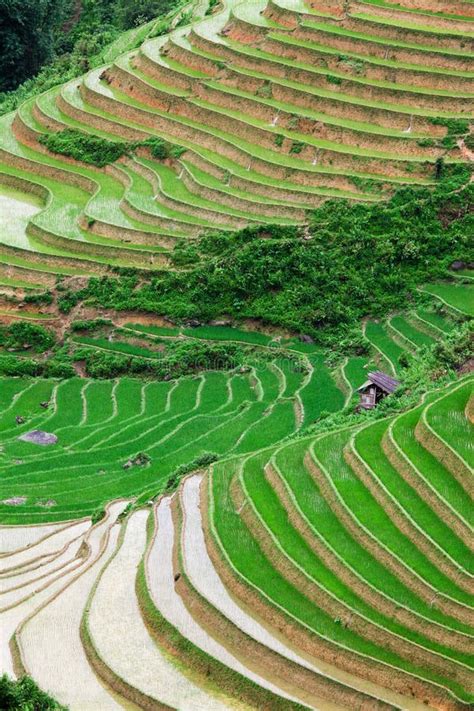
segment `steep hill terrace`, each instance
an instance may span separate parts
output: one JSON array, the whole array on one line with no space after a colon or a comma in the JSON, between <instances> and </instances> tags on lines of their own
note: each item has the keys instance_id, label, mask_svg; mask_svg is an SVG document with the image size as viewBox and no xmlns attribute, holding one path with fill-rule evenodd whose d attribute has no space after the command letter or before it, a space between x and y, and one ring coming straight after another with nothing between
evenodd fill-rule
<instances>
[{"instance_id":1,"label":"steep hill terrace","mask_svg":"<svg viewBox=\"0 0 474 711\"><path fill-rule=\"evenodd\" d=\"M11 516L1 518L2 669L21 668L71 708L123 709L127 700L140 707L224 710L229 708L340 711L344 709L462 711L472 708L472 502L469 477L474 462L469 445L473 416L472 375L431 392L405 412L316 435L283 438L295 429L289 399L302 391L302 378L282 379L274 366L259 373L259 384L248 374L207 373L199 379L144 384L137 380L89 381L75 379L57 384L39 379L28 387L17 378L2 380L0 430L5 439L2 491L23 492L23 502ZM221 418L220 447L231 447L229 456L202 472L182 478L178 489L131 511L125 508L139 488L158 484L149 467L113 471L111 454L134 451L138 437L145 438L164 476L187 452L205 447L210 421ZM14 409L20 407L58 432L66 451L54 455L55 482L44 454L10 436ZM104 506L103 517L90 517L96 503L127 495ZM38 401L49 396L55 411L38 413ZM63 655L68 655L71 674L60 673ZM260 414L273 401L267 429ZM36 517L30 500L38 496L42 508Z\"/></svg>"},{"instance_id":2,"label":"steep hill terrace","mask_svg":"<svg viewBox=\"0 0 474 711\"><path fill-rule=\"evenodd\" d=\"M24 103L15 114L3 117L0 124L0 183L37 196L45 206L30 217L21 235L1 237L0 258L5 278L22 280L67 270L84 274L103 273L113 266L135 266L146 270L169 267L169 254L178 240L193 240L202 232L275 222L305 223L306 211L333 197L360 201L379 201L401 185L429 185L434 182L437 162L453 165L467 161L470 154L463 144L473 113L474 84L472 71L474 18L472 3L406 2L397 5L381 0L303 2L299 0L226 1L211 15L198 17L187 27L176 22L168 35L146 39L139 49L123 53L113 63ZM43 136L70 128L113 141L142 142L153 136L180 148L181 155L165 160L153 159L145 146L100 169L49 151L41 141Z\"/></svg>"}]
</instances>

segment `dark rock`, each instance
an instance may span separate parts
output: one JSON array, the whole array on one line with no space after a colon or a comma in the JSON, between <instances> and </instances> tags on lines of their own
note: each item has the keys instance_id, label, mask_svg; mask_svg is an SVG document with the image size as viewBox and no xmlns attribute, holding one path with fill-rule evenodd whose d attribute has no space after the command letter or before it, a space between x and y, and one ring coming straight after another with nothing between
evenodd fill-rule
<instances>
[{"instance_id":1,"label":"dark rock","mask_svg":"<svg viewBox=\"0 0 474 711\"><path fill-rule=\"evenodd\" d=\"M25 423L26 420L25 419L23 416L16 416L15 420L18 425Z\"/></svg>"},{"instance_id":2,"label":"dark rock","mask_svg":"<svg viewBox=\"0 0 474 711\"><path fill-rule=\"evenodd\" d=\"M201 322L199 320L195 319L191 319L188 323L189 327L194 328L201 326Z\"/></svg>"},{"instance_id":3,"label":"dark rock","mask_svg":"<svg viewBox=\"0 0 474 711\"><path fill-rule=\"evenodd\" d=\"M174 576L174 581L176 582L180 579L181 575L180 573L176 573Z\"/></svg>"},{"instance_id":4,"label":"dark rock","mask_svg":"<svg viewBox=\"0 0 474 711\"><path fill-rule=\"evenodd\" d=\"M42 401L44 402L40 402L40 407L44 409L47 409L49 406L49 402L47 401Z\"/></svg>"},{"instance_id":5,"label":"dark rock","mask_svg":"<svg viewBox=\"0 0 474 711\"><path fill-rule=\"evenodd\" d=\"M450 268L451 270L456 271L462 270L466 268L466 263L460 260L456 260L451 263Z\"/></svg>"},{"instance_id":6,"label":"dark rock","mask_svg":"<svg viewBox=\"0 0 474 711\"><path fill-rule=\"evenodd\" d=\"M314 342L313 338L310 336L306 334L300 334L299 337L300 342L309 344L313 344Z\"/></svg>"}]
</instances>

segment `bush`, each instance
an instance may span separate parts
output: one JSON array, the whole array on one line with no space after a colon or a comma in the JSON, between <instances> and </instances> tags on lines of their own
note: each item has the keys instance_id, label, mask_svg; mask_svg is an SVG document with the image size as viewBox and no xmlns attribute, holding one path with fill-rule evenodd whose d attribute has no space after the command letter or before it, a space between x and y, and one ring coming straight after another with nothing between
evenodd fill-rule
<instances>
[{"instance_id":1,"label":"bush","mask_svg":"<svg viewBox=\"0 0 474 711\"><path fill-rule=\"evenodd\" d=\"M74 321L70 324L70 328L72 332L83 331L87 331L91 332L103 327L113 326L111 319L97 318L96 319L84 320L78 320Z\"/></svg>"},{"instance_id":2,"label":"bush","mask_svg":"<svg viewBox=\"0 0 474 711\"><path fill-rule=\"evenodd\" d=\"M66 129L57 133L42 135L39 140L51 152L71 157L79 161L99 167L103 167L114 162L124 155L129 151L130 144L123 142L113 142L79 130L73 129Z\"/></svg>"},{"instance_id":3,"label":"bush","mask_svg":"<svg viewBox=\"0 0 474 711\"><path fill-rule=\"evenodd\" d=\"M174 157L178 159L186 149L172 144L160 138L150 138L142 141L130 142L110 141L91 134L91 135L75 129L66 129L57 133L41 135L39 141L53 153L58 153L101 168L113 163L125 155L130 154L140 147L144 146L149 147L152 157L158 160L162 160ZM90 228L96 220L89 218L88 223Z\"/></svg>"},{"instance_id":4,"label":"bush","mask_svg":"<svg viewBox=\"0 0 474 711\"><path fill-rule=\"evenodd\" d=\"M189 374L206 370L230 370L242 364L245 358L245 349L235 344L186 341L180 341L169 344L166 352L159 357L150 359L124 353L109 352L97 350L89 346L78 348L75 352L73 357L75 361L84 360L88 376L94 378L114 378L123 375L139 375L161 379L177 378Z\"/></svg>"},{"instance_id":5,"label":"bush","mask_svg":"<svg viewBox=\"0 0 474 711\"><path fill-rule=\"evenodd\" d=\"M25 676L18 680L10 680L7 675L3 675L0 679L0 708L4 711L67 711L66 707L62 706L50 696L41 690L33 680L29 677Z\"/></svg>"},{"instance_id":6,"label":"bush","mask_svg":"<svg viewBox=\"0 0 474 711\"><path fill-rule=\"evenodd\" d=\"M169 478L165 486L165 491L170 492L176 489L181 479L187 474L207 467L211 464L219 459L218 455L214 453L206 453L185 464L178 467Z\"/></svg>"},{"instance_id":7,"label":"bush","mask_svg":"<svg viewBox=\"0 0 474 711\"><path fill-rule=\"evenodd\" d=\"M290 154L300 154L303 149L305 145L302 141L293 141L290 150Z\"/></svg>"},{"instance_id":8,"label":"bush","mask_svg":"<svg viewBox=\"0 0 474 711\"><path fill-rule=\"evenodd\" d=\"M55 343L55 338L52 332L48 331L44 327L24 321L19 321L8 326L0 327L0 345L6 349L24 350L31 349L37 352L43 352L51 348Z\"/></svg>"},{"instance_id":9,"label":"bush","mask_svg":"<svg viewBox=\"0 0 474 711\"><path fill-rule=\"evenodd\" d=\"M40 305L50 305L53 301L53 297L50 291L46 291L38 294L29 294L25 295L24 300L25 303Z\"/></svg>"},{"instance_id":10,"label":"bush","mask_svg":"<svg viewBox=\"0 0 474 711\"><path fill-rule=\"evenodd\" d=\"M220 232L202 236L193 246L201 258L194 263L184 247L180 247L179 258L191 265L186 271L166 271L139 282L136 276L91 278L80 297L101 306L124 310L133 309L163 314L176 321L194 318L204 322L227 315L235 319L252 318L299 333L306 333L320 343L332 345L355 338L355 328L364 316L381 317L405 306L408 300L416 297L416 285L445 276L447 266L455 259L474 261L471 236L473 227L470 209L474 194L474 183L458 190L469 175L468 169L454 169L447 163L435 190L402 188L387 202L365 204L339 200L329 201L310 214L310 240L301 239L301 230L294 226L268 225L246 228L237 232Z\"/></svg>"}]
</instances>

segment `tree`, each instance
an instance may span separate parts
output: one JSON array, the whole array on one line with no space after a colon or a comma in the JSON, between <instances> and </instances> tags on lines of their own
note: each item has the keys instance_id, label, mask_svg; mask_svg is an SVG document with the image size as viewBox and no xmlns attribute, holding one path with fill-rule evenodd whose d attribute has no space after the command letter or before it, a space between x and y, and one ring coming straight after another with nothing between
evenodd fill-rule
<instances>
[{"instance_id":1,"label":"tree","mask_svg":"<svg viewBox=\"0 0 474 711\"><path fill-rule=\"evenodd\" d=\"M0 0L0 91L12 90L25 80L38 72L44 63L51 60L54 54L55 31L60 27L70 12L71 0Z\"/></svg>"}]
</instances>

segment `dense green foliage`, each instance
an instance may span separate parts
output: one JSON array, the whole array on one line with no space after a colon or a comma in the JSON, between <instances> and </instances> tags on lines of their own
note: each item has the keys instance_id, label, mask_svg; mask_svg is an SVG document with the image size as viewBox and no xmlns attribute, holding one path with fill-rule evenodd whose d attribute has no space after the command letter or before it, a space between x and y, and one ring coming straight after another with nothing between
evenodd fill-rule
<instances>
[{"instance_id":1,"label":"dense green foliage","mask_svg":"<svg viewBox=\"0 0 474 711\"><path fill-rule=\"evenodd\" d=\"M44 63L51 60L54 54L55 35L59 32L62 24L70 12L72 5L71 0L0 0L0 91L5 91L13 89L19 84L30 76L36 74Z\"/></svg>"},{"instance_id":2,"label":"dense green foliage","mask_svg":"<svg viewBox=\"0 0 474 711\"><path fill-rule=\"evenodd\" d=\"M80 161L100 167L103 167L114 162L124 155L128 150L128 144L124 142L116 142L103 139L97 136L72 129L67 129L61 132L50 134L45 134L40 137L40 142L51 151L55 153L68 156Z\"/></svg>"},{"instance_id":3,"label":"dense green foliage","mask_svg":"<svg viewBox=\"0 0 474 711\"><path fill-rule=\"evenodd\" d=\"M131 142L112 141L74 129L66 129L56 133L42 135L38 140L51 152L67 156L79 161L99 167L104 167L118 160L123 156L131 153L139 147L148 147L152 156L158 160L162 160L172 157L178 157L183 150L179 147L174 146L161 138L153 138L138 142Z\"/></svg>"},{"instance_id":4,"label":"dense green foliage","mask_svg":"<svg viewBox=\"0 0 474 711\"><path fill-rule=\"evenodd\" d=\"M207 468L211 464L218 460L219 456L214 453L206 453L185 464L181 465L175 470L166 483L165 487L165 491L170 492L176 490L181 480L185 475L198 470Z\"/></svg>"},{"instance_id":5,"label":"dense green foliage","mask_svg":"<svg viewBox=\"0 0 474 711\"><path fill-rule=\"evenodd\" d=\"M159 379L170 379L205 370L229 370L241 364L244 360L244 349L234 344L218 344L202 342L179 341L171 344L163 354L157 354L156 358L145 358L135 355L101 351L86 347L79 348L74 355L74 360L84 360L87 374L93 378L112 378L122 375L143 375Z\"/></svg>"},{"instance_id":6,"label":"dense green foliage","mask_svg":"<svg viewBox=\"0 0 474 711\"><path fill-rule=\"evenodd\" d=\"M63 359L53 358L44 361L40 361L32 358L25 358L12 355L0 356L0 375L4 376L23 377L65 378L69 378L75 376L75 371L71 364Z\"/></svg>"},{"instance_id":7,"label":"dense green foliage","mask_svg":"<svg viewBox=\"0 0 474 711\"><path fill-rule=\"evenodd\" d=\"M86 320L77 320L72 322L70 326L71 331L94 331L98 329L103 327L112 325L112 321L109 319L99 318L94 319Z\"/></svg>"},{"instance_id":8,"label":"dense green foliage","mask_svg":"<svg viewBox=\"0 0 474 711\"><path fill-rule=\"evenodd\" d=\"M9 326L0 326L0 346L5 349L24 350L31 349L38 352L43 352L50 348L54 345L55 341L54 335L49 331L41 326L27 322L16 322Z\"/></svg>"},{"instance_id":9,"label":"dense green foliage","mask_svg":"<svg viewBox=\"0 0 474 711\"><path fill-rule=\"evenodd\" d=\"M174 257L181 263L186 262L187 250L192 249L189 269L184 272L163 272L144 282L134 276L93 278L83 291L63 295L68 308L84 298L108 308L125 309L135 308L166 315L178 321L193 318L205 321L227 314L235 318L259 318L263 322L310 334L319 341L328 344L351 336L364 316L381 317L413 301L416 285L445 276L447 267L453 259L473 260L469 235L473 233L474 219L470 209L474 188L472 184L458 192L447 193L456 184L443 179L435 191L405 188L397 192L388 204L356 204L331 200L313 213L310 227L311 239L305 240L297 227L268 226L247 228L237 233L221 233L202 237L196 246L177 246Z\"/></svg>"},{"instance_id":10,"label":"dense green foliage","mask_svg":"<svg viewBox=\"0 0 474 711\"><path fill-rule=\"evenodd\" d=\"M0 0L0 114L14 109L27 98L60 83L67 81L104 62L103 52L123 31L165 14L179 6L177 0L138 0L132 3L127 0L82 0L79 13L78 5L70 0Z\"/></svg>"},{"instance_id":11,"label":"dense green foliage","mask_svg":"<svg viewBox=\"0 0 474 711\"><path fill-rule=\"evenodd\" d=\"M18 680L11 680L4 674L0 679L0 708L4 711L65 711L66 708L58 703L47 694L40 690L34 681L30 678L25 676Z\"/></svg>"}]
</instances>

